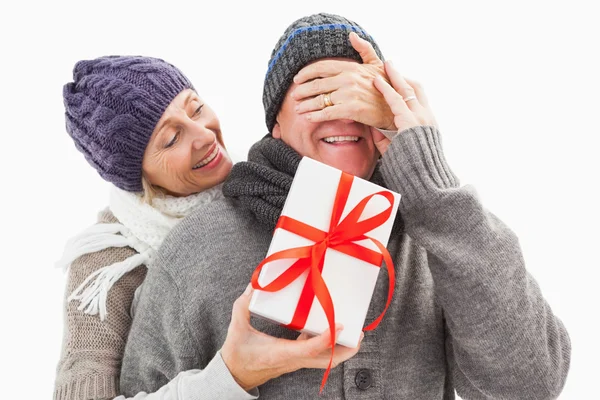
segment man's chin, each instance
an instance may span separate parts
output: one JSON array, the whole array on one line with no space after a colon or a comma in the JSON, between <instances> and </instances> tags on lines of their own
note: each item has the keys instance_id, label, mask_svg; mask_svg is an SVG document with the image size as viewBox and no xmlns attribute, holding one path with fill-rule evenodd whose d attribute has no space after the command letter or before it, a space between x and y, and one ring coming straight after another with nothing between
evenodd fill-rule
<instances>
[{"instance_id":1,"label":"man's chin","mask_svg":"<svg viewBox=\"0 0 600 400\"><path fill-rule=\"evenodd\" d=\"M326 164L343 171L349 174L368 180L371 176L374 169L374 165L370 165L366 161L362 160L359 162L354 162L347 160L341 160L337 159L330 161L326 160L322 161Z\"/></svg>"}]
</instances>

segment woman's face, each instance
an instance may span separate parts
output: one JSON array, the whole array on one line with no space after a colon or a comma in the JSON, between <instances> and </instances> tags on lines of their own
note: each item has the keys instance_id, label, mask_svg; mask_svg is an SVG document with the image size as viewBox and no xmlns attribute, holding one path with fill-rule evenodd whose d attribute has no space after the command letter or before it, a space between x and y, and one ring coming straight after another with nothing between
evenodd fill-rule
<instances>
[{"instance_id":1,"label":"woman's face","mask_svg":"<svg viewBox=\"0 0 600 400\"><path fill-rule=\"evenodd\" d=\"M215 113L199 97L193 89L186 89L177 95L169 105L156 126L144 154L142 168L146 177L151 184L163 188L170 194L176 196L184 196L203 191L224 181L231 170L232 162L225 150L221 134L219 121Z\"/></svg>"}]
</instances>

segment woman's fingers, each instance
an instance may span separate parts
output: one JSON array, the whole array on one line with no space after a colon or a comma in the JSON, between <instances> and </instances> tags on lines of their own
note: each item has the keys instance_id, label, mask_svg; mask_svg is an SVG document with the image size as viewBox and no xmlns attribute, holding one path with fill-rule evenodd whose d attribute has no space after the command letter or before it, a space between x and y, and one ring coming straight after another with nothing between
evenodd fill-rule
<instances>
[{"instance_id":1,"label":"woman's fingers","mask_svg":"<svg viewBox=\"0 0 600 400\"><path fill-rule=\"evenodd\" d=\"M385 62L385 67L393 87L380 77L376 78L374 83L376 88L382 93L391 110L394 115L394 123L399 132L419 125L419 120L413 111L423 109L415 95L413 90L410 86L391 65L389 62ZM408 96L415 96L414 100L410 100Z\"/></svg>"},{"instance_id":2,"label":"woman's fingers","mask_svg":"<svg viewBox=\"0 0 600 400\"><path fill-rule=\"evenodd\" d=\"M412 86L408 83L394 67L391 61L385 61L385 70L395 91L401 95L409 109L413 110L417 109L420 104L415 91Z\"/></svg>"},{"instance_id":3,"label":"woman's fingers","mask_svg":"<svg viewBox=\"0 0 600 400\"><path fill-rule=\"evenodd\" d=\"M427 125L438 126L437 122L429 104L423 88L419 83L413 80L403 78L395 69L391 63L386 62L385 67L388 75L392 84L398 93L403 96L404 100L408 107L413 113L413 117L418 123L418 125ZM394 113L396 115L395 122L399 116ZM397 123L396 127L400 127Z\"/></svg>"},{"instance_id":4,"label":"woman's fingers","mask_svg":"<svg viewBox=\"0 0 600 400\"><path fill-rule=\"evenodd\" d=\"M425 94L425 92L421 84L418 82L414 80L408 78L404 78L408 84L412 87L419 102L419 103L425 107L428 107L428 100Z\"/></svg>"},{"instance_id":5,"label":"woman's fingers","mask_svg":"<svg viewBox=\"0 0 600 400\"><path fill-rule=\"evenodd\" d=\"M381 77L376 77L374 83L376 88L381 92L385 99L392 112L396 116L404 114L412 113L401 95Z\"/></svg>"},{"instance_id":6,"label":"woman's fingers","mask_svg":"<svg viewBox=\"0 0 600 400\"><path fill-rule=\"evenodd\" d=\"M371 134L375 145L380 154L383 155L391 142L391 140L384 135L379 129L372 127L370 127Z\"/></svg>"}]
</instances>

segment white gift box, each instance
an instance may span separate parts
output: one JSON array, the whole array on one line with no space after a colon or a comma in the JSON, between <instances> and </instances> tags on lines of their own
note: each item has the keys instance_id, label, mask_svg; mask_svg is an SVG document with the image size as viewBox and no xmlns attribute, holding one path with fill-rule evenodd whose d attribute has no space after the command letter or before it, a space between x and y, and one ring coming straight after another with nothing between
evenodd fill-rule
<instances>
[{"instance_id":1,"label":"white gift box","mask_svg":"<svg viewBox=\"0 0 600 400\"><path fill-rule=\"evenodd\" d=\"M349 347L357 347L378 275L380 267L328 247L325 254L322 276L331 295L335 312L335 322L343 324L344 328L338 337L337 343ZM295 219L325 232L329 230L333 207L341 175L341 171L304 156L299 166L281 214ZM308 269L293 282L277 292L268 292L255 289L250 305L251 313L279 324L287 325L291 322L308 274ZM348 214L363 198L377 192L384 191L391 193L394 199L390 216L386 222L364 235L376 239L386 246L388 242L400 200L400 195L365 180L354 177L347 202L340 219L341 222ZM279 251L314 244L310 240L281 228L275 230L267 256ZM329 329L327 318L319 301L315 298L313 302L304 327L301 331L314 335L320 334ZM288 269L297 259L284 259L271 262L263 266L258 282L263 288ZM361 221L380 213L390 206L388 200L381 196L374 196L368 203L359 219ZM379 248L369 239L353 242L379 253Z\"/></svg>"}]
</instances>

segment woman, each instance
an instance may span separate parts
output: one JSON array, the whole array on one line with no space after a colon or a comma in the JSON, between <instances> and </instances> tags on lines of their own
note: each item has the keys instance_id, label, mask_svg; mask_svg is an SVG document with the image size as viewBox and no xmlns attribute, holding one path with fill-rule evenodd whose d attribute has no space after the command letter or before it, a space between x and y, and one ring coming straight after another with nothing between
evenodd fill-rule
<instances>
[{"instance_id":1,"label":"woman","mask_svg":"<svg viewBox=\"0 0 600 400\"><path fill-rule=\"evenodd\" d=\"M63 347L55 385L55 400L111 399L119 395L119 379L121 361L135 306L134 297L145 277L147 265L169 231L185 216L221 196L221 185L231 170L232 162L225 149L217 116L200 98L190 82L178 69L162 60L146 57L112 56L77 62L73 70L74 81L65 85L63 92L66 114L66 127L77 148L106 181L112 183L109 207L99 214L98 223L70 240L59 264L69 270Z\"/></svg>"}]
</instances>

